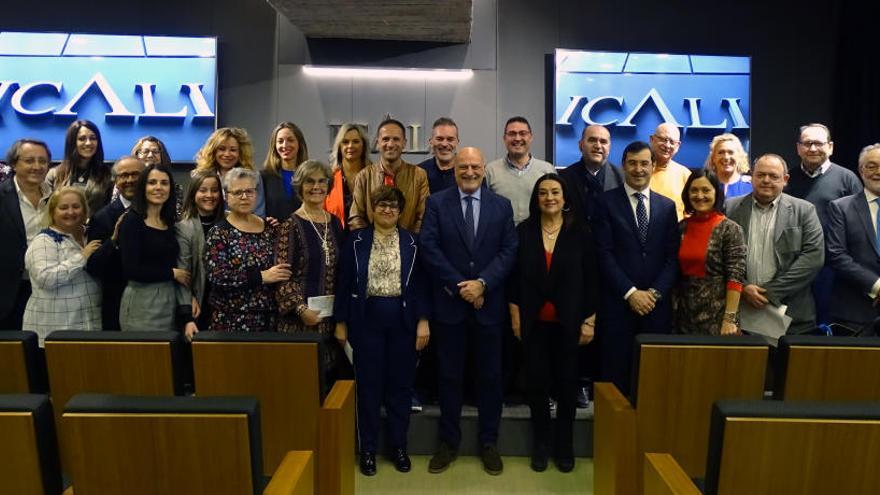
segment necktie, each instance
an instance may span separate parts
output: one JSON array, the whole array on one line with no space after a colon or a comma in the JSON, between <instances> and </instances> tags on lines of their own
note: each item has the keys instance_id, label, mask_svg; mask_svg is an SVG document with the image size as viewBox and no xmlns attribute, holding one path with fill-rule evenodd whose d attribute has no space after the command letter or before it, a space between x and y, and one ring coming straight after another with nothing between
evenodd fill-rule
<instances>
[{"instance_id":1,"label":"necktie","mask_svg":"<svg viewBox=\"0 0 880 495\"><path fill-rule=\"evenodd\" d=\"M645 195L639 192L632 194L638 201L636 209L637 227L640 241L642 245L646 244L648 229L648 220L647 209L645 205Z\"/></svg>"},{"instance_id":2,"label":"necktie","mask_svg":"<svg viewBox=\"0 0 880 495\"><path fill-rule=\"evenodd\" d=\"M876 198L874 201L878 207L878 213L876 222L875 233L875 248L880 251L880 198Z\"/></svg>"},{"instance_id":3,"label":"necktie","mask_svg":"<svg viewBox=\"0 0 880 495\"><path fill-rule=\"evenodd\" d=\"M464 198L466 202L465 217L465 225L466 237L469 247L473 247L475 236L473 202L474 198L469 195Z\"/></svg>"}]
</instances>

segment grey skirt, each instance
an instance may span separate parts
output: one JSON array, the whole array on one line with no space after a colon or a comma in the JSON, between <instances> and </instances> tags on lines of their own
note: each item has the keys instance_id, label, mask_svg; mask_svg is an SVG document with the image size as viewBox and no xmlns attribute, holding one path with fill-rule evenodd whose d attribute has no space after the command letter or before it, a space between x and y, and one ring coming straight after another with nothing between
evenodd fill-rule
<instances>
[{"instance_id":1,"label":"grey skirt","mask_svg":"<svg viewBox=\"0 0 880 495\"><path fill-rule=\"evenodd\" d=\"M175 281L152 283L144 283L129 281L123 293L120 306L120 327L122 331L176 331L175 316L177 304Z\"/></svg>"}]
</instances>

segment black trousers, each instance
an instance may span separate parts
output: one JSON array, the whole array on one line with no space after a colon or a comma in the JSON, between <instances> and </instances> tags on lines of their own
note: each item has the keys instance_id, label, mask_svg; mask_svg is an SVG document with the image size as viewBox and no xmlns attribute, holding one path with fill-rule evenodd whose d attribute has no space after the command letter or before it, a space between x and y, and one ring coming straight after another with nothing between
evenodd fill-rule
<instances>
[{"instance_id":1,"label":"black trousers","mask_svg":"<svg viewBox=\"0 0 880 495\"><path fill-rule=\"evenodd\" d=\"M32 292L31 284L29 280L21 280L16 298L14 303L8 314L4 317L0 319L0 330L22 331L23 316L26 306Z\"/></svg>"},{"instance_id":2,"label":"black trousers","mask_svg":"<svg viewBox=\"0 0 880 495\"><path fill-rule=\"evenodd\" d=\"M564 328L560 323L538 321L524 336L523 343L526 359L527 389L533 429L533 449L546 451L552 440L551 418L549 408L549 398L551 391L555 392L557 400L557 414L555 424L555 443L557 457L573 457L573 426L576 409L575 401L578 381L577 370L579 329Z\"/></svg>"},{"instance_id":3,"label":"black trousers","mask_svg":"<svg viewBox=\"0 0 880 495\"><path fill-rule=\"evenodd\" d=\"M437 345L439 381L438 385L441 414L439 425L440 439L456 450L460 444L461 438L460 420L463 397L465 359L469 347L475 350L479 419L479 440L482 445L497 443L502 405L501 350L501 337L502 327L498 325L484 326L479 324L471 314L461 324L453 325L435 323L432 336Z\"/></svg>"},{"instance_id":4,"label":"black trousers","mask_svg":"<svg viewBox=\"0 0 880 495\"><path fill-rule=\"evenodd\" d=\"M366 324L363 331L351 334L350 339L353 349L357 404L357 421L360 451L374 453L377 449L381 405L385 405L390 444L392 448L406 448L409 422L411 394L415 373L416 356L415 343L415 333L406 329L403 322L401 298L369 297L366 304Z\"/></svg>"}]
</instances>

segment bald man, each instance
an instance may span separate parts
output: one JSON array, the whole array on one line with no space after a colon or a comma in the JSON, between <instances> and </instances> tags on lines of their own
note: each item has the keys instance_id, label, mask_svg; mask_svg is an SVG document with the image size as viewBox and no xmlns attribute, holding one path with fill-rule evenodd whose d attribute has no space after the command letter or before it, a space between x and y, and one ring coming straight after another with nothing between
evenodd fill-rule
<instances>
[{"instance_id":1,"label":"bald man","mask_svg":"<svg viewBox=\"0 0 880 495\"><path fill-rule=\"evenodd\" d=\"M580 160L559 171L559 175L565 179L576 203L580 205L585 218L590 224L593 215L594 203L603 192L622 186L624 182L623 172L620 168L611 163L608 159L611 148L611 137L609 132L605 127L598 125L591 125L584 128L578 145L582 155Z\"/></svg>"},{"instance_id":2,"label":"bald man","mask_svg":"<svg viewBox=\"0 0 880 495\"><path fill-rule=\"evenodd\" d=\"M513 210L509 200L481 186L486 168L485 160L479 148L465 147L458 152L454 165L456 185L428 197L420 238L422 260L432 279L432 332L437 352L441 416L439 424L440 445L429 464L429 472L436 473L446 470L457 456L461 438L460 420L462 403L464 365L468 346L475 350L479 399L479 439L484 470L493 476L502 473L503 465L496 446L502 406L501 350L507 303L504 292L505 281L515 262L518 242L513 220Z\"/></svg>"},{"instance_id":3,"label":"bald man","mask_svg":"<svg viewBox=\"0 0 880 495\"><path fill-rule=\"evenodd\" d=\"M102 282L102 321L104 330L120 330L119 317L121 295L127 283L122 274L121 261L116 242L105 242L113 237L118 219L128 208L136 192L136 184L145 164L137 158L130 156L124 156L115 162L111 170L115 186L119 193L117 198L93 214L89 223L88 236L89 241L96 240L102 241L101 247L88 259L85 270Z\"/></svg>"},{"instance_id":4,"label":"bald man","mask_svg":"<svg viewBox=\"0 0 880 495\"><path fill-rule=\"evenodd\" d=\"M663 123L656 127L654 134L650 138L650 144L656 160L650 184L652 190L669 198L675 203L678 220L684 219L684 205L681 195L687 180L691 173L690 169L672 160L680 148L681 138L679 129L674 125L667 123Z\"/></svg>"}]
</instances>

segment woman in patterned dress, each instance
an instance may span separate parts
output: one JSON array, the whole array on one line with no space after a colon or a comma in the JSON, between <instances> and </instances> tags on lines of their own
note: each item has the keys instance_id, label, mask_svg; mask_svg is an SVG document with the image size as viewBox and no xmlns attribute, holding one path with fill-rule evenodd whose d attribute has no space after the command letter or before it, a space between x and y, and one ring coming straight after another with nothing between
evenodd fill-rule
<instances>
[{"instance_id":1,"label":"woman in patterned dress","mask_svg":"<svg viewBox=\"0 0 880 495\"><path fill-rule=\"evenodd\" d=\"M258 177L255 171L242 167L230 169L223 178L223 185L230 214L211 229L206 240L205 267L207 278L212 288L209 298L209 304L214 310L208 330L223 331L245 331L249 332L274 331L277 311L272 285L289 280L291 272L289 263L275 263L276 230L254 213L257 195Z\"/></svg>"},{"instance_id":2,"label":"woman in patterned dress","mask_svg":"<svg viewBox=\"0 0 880 495\"><path fill-rule=\"evenodd\" d=\"M83 226L88 213L87 201L82 189L67 186L56 190L48 201L47 216L49 220L49 227L41 231L30 244L25 255L25 263L33 290L24 312L23 329L36 331L41 345L47 333L56 330L101 330L101 290L97 282L84 270L87 259L100 246L100 240L86 243Z\"/></svg>"},{"instance_id":3,"label":"woman in patterned dress","mask_svg":"<svg viewBox=\"0 0 880 495\"><path fill-rule=\"evenodd\" d=\"M289 264L291 269L290 279L277 285L275 295L279 311L278 332L315 332L324 336L326 345L320 347L325 386L331 386L335 380L350 375L342 347L333 338L335 319L331 316L323 318L315 311L308 308L308 298L319 296L330 296L334 294L339 249L342 241L342 232L339 220L324 209L324 203L329 191L333 187L331 170L328 165L316 160L307 160L298 166L292 182L296 196L302 199L302 204L280 225L276 261Z\"/></svg>"},{"instance_id":4,"label":"woman in patterned dress","mask_svg":"<svg viewBox=\"0 0 880 495\"><path fill-rule=\"evenodd\" d=\"M673 295L674 327L677 332L686 334L727 335L738 334L737 317L741 292L745 277L747 252L742 229L737 223L725 217L721 210L724 200L723 184L713 175L701 169L693 172L687 181L682 194L685 210L690 216L679 224L682 237L679 253L680 278Z\"/></svg>"}]
</instances>

